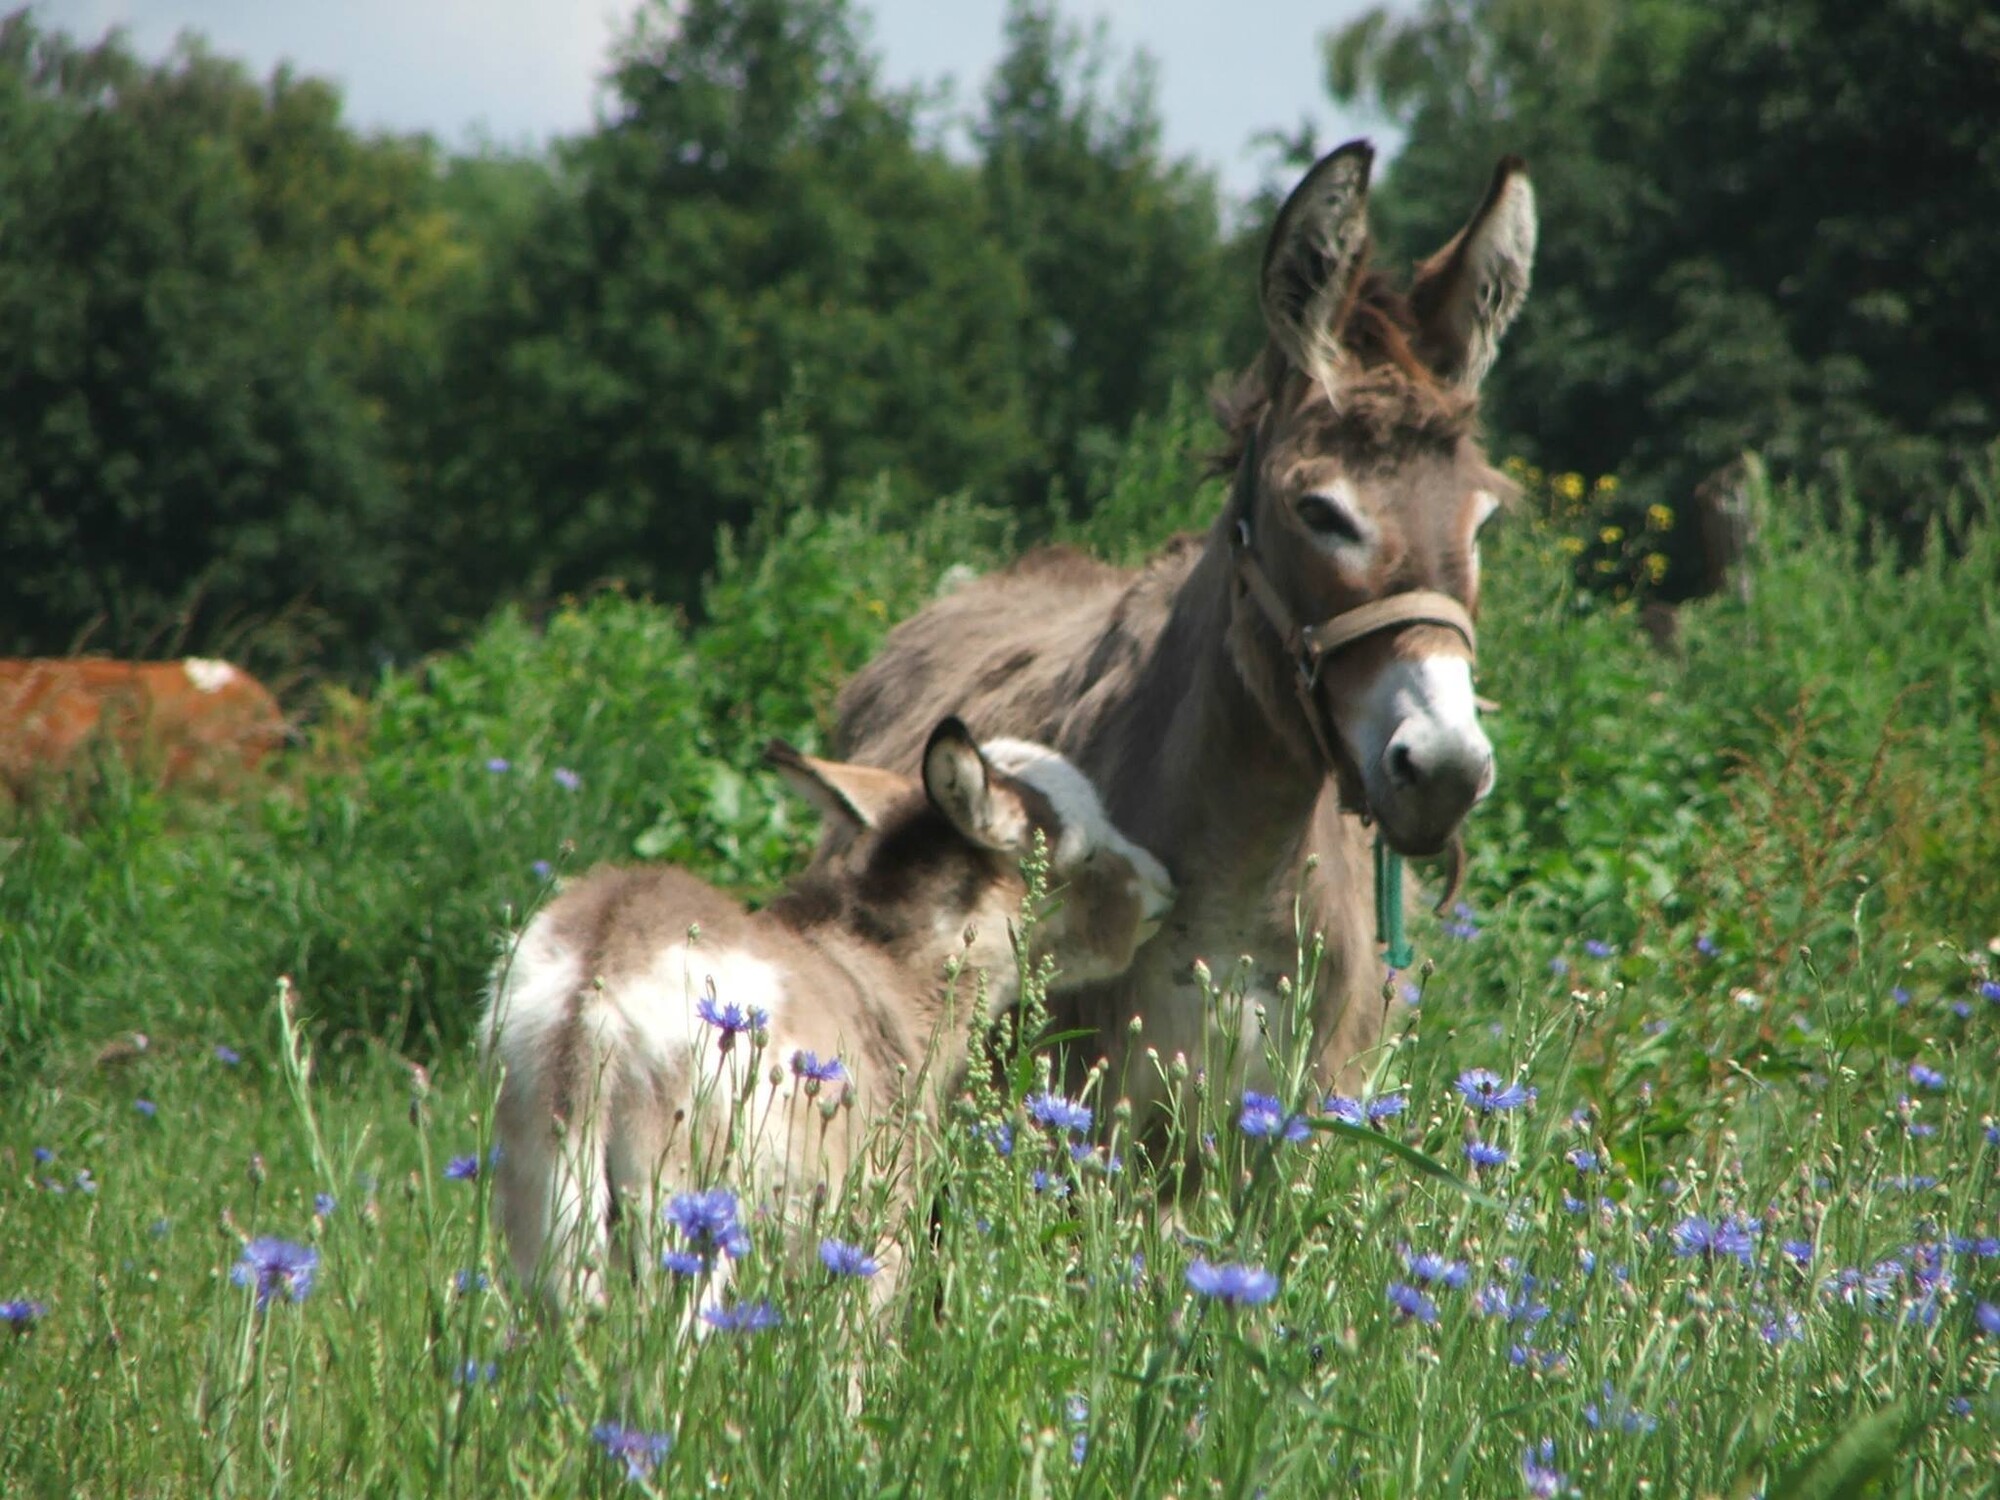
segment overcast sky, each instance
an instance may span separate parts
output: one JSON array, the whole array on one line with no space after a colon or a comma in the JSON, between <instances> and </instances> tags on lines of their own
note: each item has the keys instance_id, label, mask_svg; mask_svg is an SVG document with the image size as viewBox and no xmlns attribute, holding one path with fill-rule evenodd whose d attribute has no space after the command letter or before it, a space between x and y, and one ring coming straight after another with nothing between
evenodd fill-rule
<instances>
[{"instance_id":1,"label":"overcast sky","mask_svg":"<svg viewBox=\"0 0 2000 1500\"><path fill-rule=\"evenodd\" d=\"M34 7L45 23L89 40L122 25L145 55L163 53L183 29L201 32L218 52L246 60L260 75L282 60L343 85L350 121L364 127L429 130L449 145L465 145L479 132L504 145L528 144L591 125L610 39L624 29L636 0L122 0L40 0ZM1106 21L1118 57L1142 46L1157 59L1159 99L1168 146L1215 167L1228 187L1244 193L1257 184L1262 159L1249 143L1257 131L1313 119L1325 145L1368 130L1373 122L1340 114L1323 95L1318 37L1368 7L1368 0L1063 0L1064 10L1077 21ZM1005 0L857 0L888 79L900 85L955 77L961 105L972 105L998 52Z\"/></svg>"}]
</instances>

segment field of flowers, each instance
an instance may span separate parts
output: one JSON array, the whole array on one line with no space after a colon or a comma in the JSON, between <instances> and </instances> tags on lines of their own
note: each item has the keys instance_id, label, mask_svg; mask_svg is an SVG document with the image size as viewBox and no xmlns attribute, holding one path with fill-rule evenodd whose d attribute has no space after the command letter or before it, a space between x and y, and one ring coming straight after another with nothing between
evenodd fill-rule
<instances>
[{"instance_id":1,"label":"field of flowers","mask_svg":"<svg viewBox=\"0 0 2000 1500\"><path fill-rule=\"evenodd\" d=\"M1271 1096L1230 1093L1231 1057L1160 1058L1192 1086L1164 1150L1137 1150L1115 1078L1064 1098L1044 1052L998 1036L1002 1067L921 1132L921 1189L902 1290L884 1318L869 1311L886 1201L878 1187L827 1204L808 1244L784 1245L725 1179L668 1206L669 1254L572 1326L537 1321L506 1277L489 1207L491 1094L466 1041L496 937L564 873L599 857L676 857L754 896L797 865L811 828L752 768L764 733L811 738L835 684L948 567L1006 546L986 518L949 507L917 529L801 512L728 554L700 630L616 595L579 603L537 628L503 616L463 651L321 709L312 744L260 786L217 806L160 798L113 768L0 830L0 1494L1480 1495L1986 1495L2000 1472L2000 766L2000 530L1991 493L1967 500L1955 547L1879 556L1831 501L1766 492L1754 594L1684 608L1677 656L1652 653L1622 608L1576 591L1570 561L1592 518L1522 515L1489 556L1481 690L1495 699L1501 787L1474 819L1466 901L1418 930L1420 966L1396 977L1415 1014L1359 1098L1326 1098L1286 1056ZM1138 550L1185 501L1153 503L1186 477L1162 460L1102 506L1081 537L1109 552ZM1215 954L1214 1006L1240 1005ZM731 1286L718 1305L701 1296L725 1259ZM1167 1183L1199 1183L1163 1213Z\"/></svg>"}]
</instances>

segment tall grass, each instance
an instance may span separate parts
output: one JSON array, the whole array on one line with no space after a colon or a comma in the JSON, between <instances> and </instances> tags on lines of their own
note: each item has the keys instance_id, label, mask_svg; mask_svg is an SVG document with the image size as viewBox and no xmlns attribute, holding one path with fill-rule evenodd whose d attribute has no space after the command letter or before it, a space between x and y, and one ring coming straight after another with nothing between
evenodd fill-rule
<instances>
[{"instance_id":1,"label":"tall grass","mask_svg":"<svg viewBox=\"0 0 2000 1500\"><path fill-rule=\"evenodd\" d=\"M491 1098L464 1041L495 938L566 867L646 851L761 891L798 858L810 828L751 769L764 733L813 739L830 686L957 562L994 544L984 518L950 510L915 530L872 516L796 515L727 552L699 629L615 594L576 603L539 627L502 615L470 645L321 718L315 745L237 800L205 805L164 798L112 770L76 802L18 812L0 851L0 1300L33 1301L0 1330L0 1488L8 1492L1191 1494L1843 1494L1879 1468L1898 1495L1987 1493L1999 1449L2000 1267L1995 845L1999 538L1991 493L1967 499L1963 550L1891 567L1836 502L1768 492L1753 595L1684 609L1680 656L1651 653L1628 615L1570 586L1557 522L1513 518L1489 552L1483 675L1503 776L1475 823L1466 905L1422 930L1415 1021L1385 1058L1373 1100L1329 1110L1285 1057L1273 1136L1247 1133L1228 1058L1185 1058L1194 1101L1159 1160L1131 1145L1115 1079L1094 1084L1092 1146L1036 1124L1023 1103L1050 1075L1032 1054L925 1130L905 1288L883 1321L867 1316L868 1292L756 1224L732 1296L773 1305L776 1329L688 1336L689 1286L651 1267L573 1327L536 1320L504 1277L485 1199ZM1197 430L1187 413L1147 436L1149 470L1114 502L1130 545L1183 518ZM257 1299L229 1273L261 1235L317 1251L310 1291ZM1189 1284L1196 1260L1268 1270L1271 1301L1234 1307ZM888 1228L866 1193L826 1210L845 1238ZM1474 1068L1536 1091L1521 1107L1481 1111ZM593 1433L608 1422L671 1441L627 1463ZM1158 1197L1192 1160L1201 1188L1164 1215Z\"/></svg>"}]
</instances>

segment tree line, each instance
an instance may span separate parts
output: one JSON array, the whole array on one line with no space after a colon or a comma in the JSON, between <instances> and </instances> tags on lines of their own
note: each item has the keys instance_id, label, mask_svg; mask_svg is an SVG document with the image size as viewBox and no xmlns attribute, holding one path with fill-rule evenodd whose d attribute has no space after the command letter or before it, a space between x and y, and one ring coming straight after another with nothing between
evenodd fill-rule
<instances>
[{"instance_id":1,"label":"tree line","mask_svg":"<svg viewBox=\"0 0 2000 1500\"><path fill-rule=\"evenodd\" d=\"M885 85L844 0L647 0L609 60L610 107L599 127L536 154L444 150L429 138L354 131L332 86L282 68L263 80L192 41L147 62L117 36L79 42L18 13L0 27L0 651L278 650L346 674L458 639L499 603L539 604L613 580L695 610L723 528L745 528L774 502L867 506L885 525L962 494L1033 536L1088 512L1131 432L1256 348L1255 271L1269 202L1238 212L1204 168L1166 152L1147 76L1065 22L1051 0L1014 0L999 62L972 111L969 152L946 149L933 100ZM1529 156L1544 208L1537 291L1493 383L1494 445L1554 469L1627 476L1638 499L1675 494L1745 445L1796 472L1837 466L1889 523L1920 527L2000 425L2000 277L2000 20L1970 1L1431 0L1415 12L1376 13L1328 38L1328 87L1398 127L1404 143L1377 194L1382 260L1400 263L1441 243L1501 151ZM1278 151L1280 173L1323 144L1305 136Z\"/></svg>"}]
</instances>

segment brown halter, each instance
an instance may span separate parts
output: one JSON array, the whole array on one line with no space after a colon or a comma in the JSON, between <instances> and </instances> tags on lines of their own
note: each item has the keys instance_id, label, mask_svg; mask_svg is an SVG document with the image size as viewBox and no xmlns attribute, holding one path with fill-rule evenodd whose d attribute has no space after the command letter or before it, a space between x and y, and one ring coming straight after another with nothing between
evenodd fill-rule
<instances>
[{"instance_id":1,"label":"brown halter","mask_svg":"<svg viewBox=\"0 0 2000 1500\"><path fill-rule=\"evenodd\" d=\"M1328 658L1366 637L1412 625L1434 625L1455 631L1476 656L1476 628L1468 612L1455 598L1434 590L1412 589L1373 600L1314 623L1300 625L1258 561L1250 521L1259 465L1260 431L1253 428L1238 472L1232 504L1236 514L1232 546L1237 578L1281 642L1291 665L1295 697L1322 761L1335 780L1346 808L1371 822L1363 778L1337 726L1323 706L1317 688L1321 667ZM1455 836L1450 843L1447 888L1438 909L1448 906L1458 889L1463 860L1462 847Z\"/></svg>"}]
</instances>

